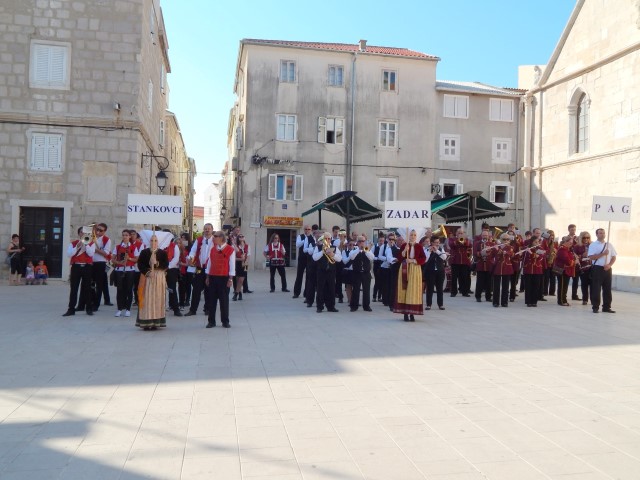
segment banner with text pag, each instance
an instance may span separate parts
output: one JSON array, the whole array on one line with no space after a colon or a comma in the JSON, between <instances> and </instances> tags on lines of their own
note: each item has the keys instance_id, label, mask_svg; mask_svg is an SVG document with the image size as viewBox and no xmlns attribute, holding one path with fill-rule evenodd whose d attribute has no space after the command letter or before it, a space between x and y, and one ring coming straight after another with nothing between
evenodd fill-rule
<instances>
[{"instance_id":1,"label":"banner with text pag","mask_svg":"<svg viewBox=\"0 0 640 480\"><path fill-rule=\"evenodd\" d=\"M591 220L615 222L631 222L631 198L623 197L593 196L593 199L591 215Z\"/></svg>"},{"instance_id":2,"label":"banner with text pag","mask_svg":"<svg viewBox=\"0 0 640 480\"><path fill-rule=\"evenodd\" d=\"M384 219L385 228L427 228L431 227L431 201L389 201L385 202Z\"/></svg>"},{"instance_id":3,"label":"banner with text pag","mask_svg":"<svg viewBox=\"0 0 640 480\"><path fill-rule=\"evenodd\" d=\"M132 194L128 194L127 213L127 224L134 224L161 225L182 225L183 221L183 198L180 196L158 195Z\"/></svg>"}]
</instances>

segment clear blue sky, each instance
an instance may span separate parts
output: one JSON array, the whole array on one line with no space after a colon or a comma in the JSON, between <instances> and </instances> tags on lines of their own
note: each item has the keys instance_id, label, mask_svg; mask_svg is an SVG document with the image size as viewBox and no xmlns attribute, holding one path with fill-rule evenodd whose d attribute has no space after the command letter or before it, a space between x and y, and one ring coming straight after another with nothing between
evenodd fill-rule
<instances>
[{"instance_id":1,"label":"clear blue sky","mask_svg":"<svg viewBox=\"0 0 640 480\"><path fill-rule=\"evenodd\" d=\"M208 0L161 0L168 39L172 71L168 79L170 87L170 108L177 116L185 142L188 155L195 158L199 173L196 179L196 205L202 205L202 194L207 185L218 180L227 157L226 139L229 111L234 102L233 87L239 42L243 38L255 38L346 43L354 44L363 38L371 45L407 48L440 57L436 76L440 80L478 81L498 86L516 87L518 65L546 64L575 5L575 0L420 0L370 1L330 0L320 2L285 0L238 0L231 2Z\"/></svg>"}]
</instances>

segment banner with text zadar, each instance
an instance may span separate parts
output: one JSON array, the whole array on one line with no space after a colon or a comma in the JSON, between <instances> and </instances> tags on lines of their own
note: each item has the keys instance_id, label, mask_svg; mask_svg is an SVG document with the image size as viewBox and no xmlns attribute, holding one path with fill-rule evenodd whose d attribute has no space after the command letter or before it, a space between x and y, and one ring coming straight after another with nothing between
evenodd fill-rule
<instances>
[{"instance_id":1,"label":"banner with text zadar","mask_svg":"<svg viewBox=\"0 0 640 480\"><path fill-rule=\"evenodd\" d=\"M431 227L431 201L389 201L384 203L384 227L389 228L416 227L420 227L424 228Z\"/></svg>"},{"instance_id":2,"label":"banner with text zadar","mask_svg":"<svg viewBox=\"0 0 640 480\"><path fill-rule=\"evenodd\" d=\"M127 224L134 224L163 225L182 225L183 221L183 198L180 196L158 195L132 194L128 194L127 215Z\"/></svg>"}]
</instances>

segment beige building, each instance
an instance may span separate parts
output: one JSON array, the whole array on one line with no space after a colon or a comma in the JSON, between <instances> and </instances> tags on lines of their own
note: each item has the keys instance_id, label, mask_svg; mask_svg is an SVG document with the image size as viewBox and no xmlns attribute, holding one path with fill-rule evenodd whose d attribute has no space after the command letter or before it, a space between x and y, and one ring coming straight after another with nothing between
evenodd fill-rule
<instances>
[{"instance_id":1,"label":"beige building","mask_svg":"<svg viewBox=\"0 0 640 480\"><path fill-rule=\"evenodd\" d=\"M79 226L102 221L108 224L110 236L118 238L118 230L126 226L126 206L128 193L161 193L156 179L161 167L168 178L164 193L180 192L187 197L193 182L188 180L193 162L187 160L175 115L167 113L167 74L170 70L167 36L158 0L56 2L29 0L5 0L0 7L0 158L3 168L0 172L0 237L5 244L13 233L19 233L28 248L26 258L45 258L53 277L66 278L69 264L63 252Z\"/></svg>"},{"instance_id":2,"label":"beige building","mask_svg":"<svg viewBox=\"0 0 640 480\"><path fill-rule=\"evenodd\" d=\"M615 9L607 2L579 0L547 65L530 76L535 83L525 96L526 112L524 150L524 191L525 223L550 228L563 236L569 223L577 224L578 231L587 230L595 240L595 228L609 226L604 222L591 221L592 196L631 197L631 223L611 223L610 239L619 254L613 268L615 285L618 289L638 291L640 287L639 209L640 205L640 89L638 82L640 71L640 11L636 2L626 1L616 3Z\"/></svg>"},{"instance_id":3,"label":"beige building","mask_svg":"<svg viewBox=\"0 0 640 480\"><path fill-rule=\"evenodd\" d=\"M227 223L241 224L243 231L259 246L265 244L272 233L277 232L291 251L290 264L295 262L296 252L290 247L296 234L301 231L300 215L315 203L341 190L354 190L366 201L381 208L388 200L430 200L436 195L445 196L477 190L506 210L506 216L495 221L501 225L511 221L522 222L521 194L517 171L521 164L520 97L523 91L493 87L477 83L436 81L437 57L405 49L369 46L363 41L354 45L244 39L240 44L235 83L236 103L230 112L228 131L229 160L223 180L224 203L227 207ZM384 226L384 219L377 219L353 225L352 229L372 235ZM345 219L323 212L321 226L344 225ZM304 223L318 223L318 217L315 213L304 219Z\"/></svg>"}]
</instances>

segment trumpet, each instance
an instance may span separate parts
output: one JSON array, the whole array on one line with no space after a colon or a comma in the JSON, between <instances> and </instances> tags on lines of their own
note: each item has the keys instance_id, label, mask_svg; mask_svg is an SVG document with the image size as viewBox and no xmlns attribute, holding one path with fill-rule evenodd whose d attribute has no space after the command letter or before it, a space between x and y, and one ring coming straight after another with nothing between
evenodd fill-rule
<instances>
[{"instance_id":1,"label":"trumpet","mask_svg":"<svg viewBox=\"0 0 640 480\"><path fill-rule=\"evenodd\" d=\"M95 223L87 226L83 226L82 229L83 235L81 239L82 244L86 245L85 246L90 244L91 242L96 240L95 227Z\"/></svg>"},{"instance_id":2,"label":"trumpet","mask_svg":"<svg viewBox=\"0 0 640 480\"><path fill-rule=\"evenodd\" d=\"M336 262L334 258L330 256L329 256L327 252L329 251L331 247L330 242L326 237L323 237L322 244L322 248L323 254L327 260L330 264L335 264Z\"/></svg>"}]
</instances>

